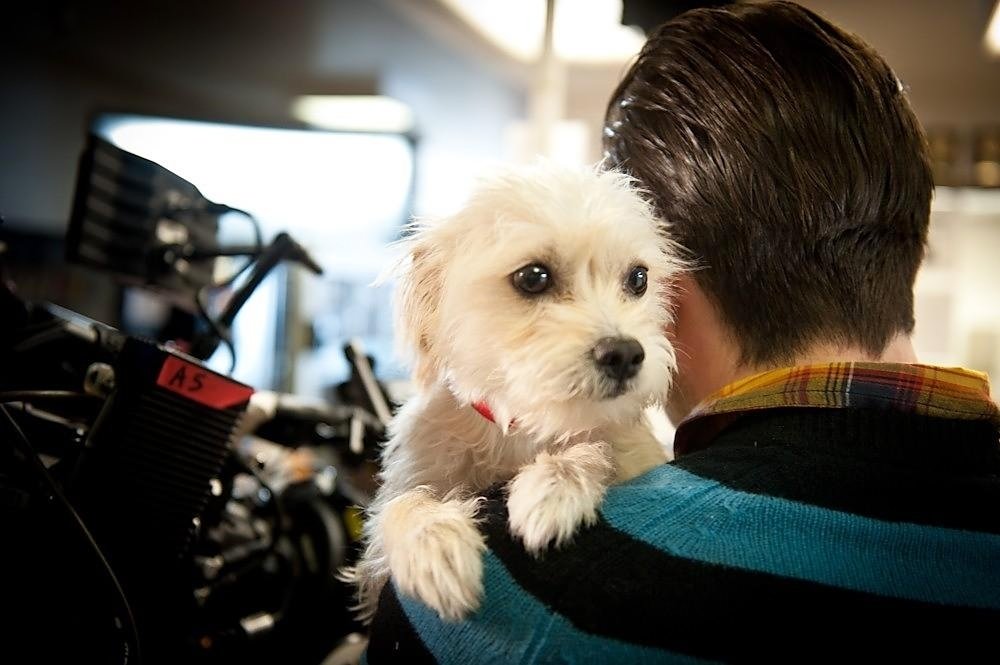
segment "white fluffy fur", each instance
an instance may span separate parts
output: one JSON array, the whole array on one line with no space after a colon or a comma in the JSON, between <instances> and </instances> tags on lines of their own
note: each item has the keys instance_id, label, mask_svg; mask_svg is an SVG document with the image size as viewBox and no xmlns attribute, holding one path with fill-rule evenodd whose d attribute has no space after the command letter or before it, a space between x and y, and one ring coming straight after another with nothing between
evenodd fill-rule
<instances>
[{"instance_id":1,"label":"white fluffy fur","mask_svg":"<svg viewBox=\"0 0 1000 665\"><path fill-rule=\"evenodd\" d=\"M421 487L407 491L387 502L381 514L384 545L389 569L393 572L402 591L422 599L449 620L457 620L477 605L482 589L482 555L485 545L475 523L478 499L436 499L431 487Z\"/></svg>"},{"instance_id":2,"label":"white fluffy fur","mask_svg":"<svg viewBox=\"0 0 1000 665\"><path fill-rule=\"evenodd\" d=\"M458 215L419 227L406 242L407 256L398 275L397 332L412 359L420 392L396 416L383 457L382 485L367 514L365 551L354 573L363 615L372 613L380 590L391 573L402 591L421 599L446 619L458 619L477 608L482 589L481 556L485 546L476 524L477 493L494 484L510 479L508 504L511 529L533 553L568 541L579 525L593 523L609 481L632 477L666 460L642 416L643 408L666 394L675 366L674 352L662 332L669 319L666 288L679 266L668 243L658 234L656 216L626 175L541 164L504 173L483 183ZM607 382L592 360L592 347L603 337L632 336L644 346L645 362L624 393L609 399ZM527 298L511 285L510 274L533 261L550 267L556 287L540 297ZM624 291L625 276L638 264L649 268L649 289L638 299ZM496 424L485 420L469 404L484 400L496 415Z\"/></svg>"}]
</instances>

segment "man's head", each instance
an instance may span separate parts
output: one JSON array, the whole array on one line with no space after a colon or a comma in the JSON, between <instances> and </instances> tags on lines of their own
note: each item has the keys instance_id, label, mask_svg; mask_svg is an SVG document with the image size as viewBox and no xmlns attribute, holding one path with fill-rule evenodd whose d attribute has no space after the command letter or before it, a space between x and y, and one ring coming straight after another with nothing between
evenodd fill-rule
<instances>
[{"instance_id":1,"label":"man's head","mask_svg":"<svg viewBox=\"0 0 1000 665\"><path fill-rule=\"evenodd\" d=\"M913 331L913 284L924 250L933 185L921 129L892 70L870 47L804 8L783 2L687 12L655 30L609 103L605 146L613 164L634 175L651 193L659 213L699 267L680 297L679 326L685 326L685 298L719 321L719 339L731 341L728 362L747 371L795 363L818 347L856 350L867 357L881 358L890 342ZM686 370L697 373L704 359L693 354L677 381L683 391ZM678 329L678 352L698 341L683 339Z\"/></svg>"}]
</instances>

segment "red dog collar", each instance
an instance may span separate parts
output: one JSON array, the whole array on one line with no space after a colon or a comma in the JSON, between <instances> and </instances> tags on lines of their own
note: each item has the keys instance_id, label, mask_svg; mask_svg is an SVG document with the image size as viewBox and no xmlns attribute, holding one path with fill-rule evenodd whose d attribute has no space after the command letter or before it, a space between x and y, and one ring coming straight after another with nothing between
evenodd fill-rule
<instances>
[{"instance_id":1,"label":"red dog collar","mask_svg":"<svg viewBox=\"0 0 1000 665\"><path fill-rule=\"evenodd\" d=\"M476 401L471 404L472 408L476 410L481 416L491 422L496 423L496 420L493 412L489 405L484 401ZM511 420L505 434L510 430L513 429L516 424L516 419L511 419Z\"/></svg>"},{"instance_id":2,"label":"red dog collar","mask_svg":"<svg viewBox=\"0 0 1000 665\"><path fill-rule=\"evenodd\" d=\"M473 402L471 406L481 415L488 420L495 423L495 418L493 413L489 406L483 401L476 401L478 402Z\"/></svg>"}]
</instances>

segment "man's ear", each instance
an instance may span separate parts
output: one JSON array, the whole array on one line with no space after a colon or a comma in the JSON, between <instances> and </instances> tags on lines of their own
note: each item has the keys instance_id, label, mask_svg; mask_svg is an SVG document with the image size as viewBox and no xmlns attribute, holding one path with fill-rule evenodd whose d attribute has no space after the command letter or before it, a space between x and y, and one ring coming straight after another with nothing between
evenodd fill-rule
<instances>
[{"instance_id":1,"label":"man's ear","mask_svg":"<svg viewBox=\"0 0 1000 665\"><path fill-rule=\"evenodd\" d=\"M413 380L422 388L427 388L437 382L441 369L441 357L439 353L440 309L442 292L444 285L445 252L427 227L419 230L402 244L406 252L396 271L397 285L395 296L395 332L400 350L413 361Z\"/></svg>"}]
</instances>

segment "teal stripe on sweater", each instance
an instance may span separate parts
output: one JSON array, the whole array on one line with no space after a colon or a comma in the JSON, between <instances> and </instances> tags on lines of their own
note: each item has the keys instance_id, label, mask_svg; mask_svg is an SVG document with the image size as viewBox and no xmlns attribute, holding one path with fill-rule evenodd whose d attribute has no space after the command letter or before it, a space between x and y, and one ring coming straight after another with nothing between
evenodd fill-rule
<instances>
[{"instance_id":1,"label":"teal stripe on sweater","mask_svg":"<svg viewBox=\"0 0 1000 665\"><path fill-rule=\"evenodd\" d=\"M441 663L462 665L474 663L496 664L548 662L571 663L702 663L706 661L662 650L598 636L581 631L560 615L554 613L522 589L492 552L487 552L484 559L484 598L481 608L464 622L458 623L443 622L432 609L396 590L401 604L410 622L431 654Z\"/></svg>"},{"instance_id":2,"label":"teal stripe on sweater","mask_svg":"<svg viewBox=\"0 0 1000 665\"><path fill-rule=\"evenodd\" d=\"M992 609L1000 608L1000 535L873 519L768 496L738 491L667 464L610 491L600 512L612 527L675 556L825 584L895 598Z\"/></svg>"}]
</instances>

